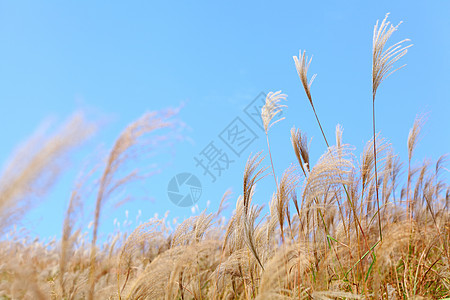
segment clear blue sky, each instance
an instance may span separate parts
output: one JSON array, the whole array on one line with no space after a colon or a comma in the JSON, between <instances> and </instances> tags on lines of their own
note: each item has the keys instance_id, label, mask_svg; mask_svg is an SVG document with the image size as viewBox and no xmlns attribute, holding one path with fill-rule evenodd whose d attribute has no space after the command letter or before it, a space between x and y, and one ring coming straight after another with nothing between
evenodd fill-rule
<instances>
[{"instance_id":1,"label":"clear blue sky","mask_svg":"<svg viewBox=\"0 0 450 300\"><path fill-rule=\"evenodd\" d=\"M232 188L231 207L241 192L241 180L246 159L251 152L266 151L265 138L262 131L242 111L259 93L281 90L288 95L286 119L271 129L271 139L277 175L295 161L289 138L289 131L293 124L313 138L311 145L312 160L316 161L325 149L312 113L297 75L292 57L302 48L314 57L309 74L318 74L312 88L315 105L329 139L333 138L335 125L339 122L344 128L344 142L355 145L357 157L365 142L371 138L371 53L373 25L389 11L391 23L403 22L391 41L410 38L414 45L402 60L408 66L382 83L376 103L378 130L389 139L402 159L406 160L406 137L417 113L430 113L415 158L416 163L428 158L435 160L450 149L450 90L450 2L446 1L269 1L204 1L196 3L159 1L64 1L0 1L0 163L4 164L15 147L29 136L42 121L50 116L62 120L78 109L86 109L91 117L104 120L101 130L74 158L70 168L46 196L39 207L26 216L23 224L29 228L31 234L43 237L60 236L63 214L78 170L99 144L108 149L124 127L147 111L185 105L178 116L189 128L184 132L189 139L176 144L171 164L162 173L144 181L137 190L154 200L138 200L116 210L106 209L102 218L101 229L103 235L112 230L113 218L122 221L128 208L131 221L141 208L143 220L170 210L170 217L184 218L191 215L190 208L178 208L167 199L166 189L170 178L181 171L197 174L203 185L203 194L197 205L203 210L210 200L212 210L216 208L225 189ZM195 165L194 158L212 141L223 147L219 135L238 116L255 133L256 139L238 156L227 150L233 162L214 184ZM259 186L254 200L258 203L267 203L275 187L272 178L268 177ZM138 161L140 165L167 164L167 156L156 156L152 159ZM86 205L86 219L92 218L92 197Z\"/></svg>"}]
</instances>

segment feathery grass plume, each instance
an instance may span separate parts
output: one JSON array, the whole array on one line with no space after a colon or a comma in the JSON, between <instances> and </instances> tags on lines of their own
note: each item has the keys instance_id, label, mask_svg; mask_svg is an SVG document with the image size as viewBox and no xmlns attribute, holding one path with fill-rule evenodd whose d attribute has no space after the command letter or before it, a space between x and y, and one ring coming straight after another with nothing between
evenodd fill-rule
<instances>
[{"instance_id":1,"label":"feathery grass plume","mask_svg":"<svg viewBox=\"0 0 450 300\"><path fill-rule=\"evenodd\" d=\"M304 184L302 196L302 207L301 224L304 229L303 236L308 237L312 237L312 243L314 248L316 261L320 261L318 249L320 249L322 241L320 237L328 244L331 235L332 237L335 225L336 227L336 202L339 203L341 195L341 185L348 184L352 181L351 175L353 167L351 160L351 156L348 147L342 146L339 150L333 146L327 149L329 150L319 160L319 161L312 169ZM339 260L339 256L335 257Z\"/></svg>"},{"instance_id":2,"label":"feathery grass plume","mask_svg":"<svg viewBox=\"0 0 450 300\"><path fill-rule=\"evenodd\" d=\"M294 150L296 156L300 166L305 176L309 173L310 169L309 152L306 134L301 132L300 129L295 130L295 126L291 130L291 140Z\"/></svg>"},{"instance_id":3,"label":"feathery grass plume","mask_svg":"<svg viewBox=\"0 0 450 300\"><path fill-rule=\"evenodd\" d=\"M164 245L164 234L167 230L164 224L164 220L154 219L138 226L128 237L122 247L118 255L117 270L117 291L120 300L121 298L121 293L125 288L130 278L136 277L135 271L145 262L143 259L150 261L159 254L158 252L167 250L158 245ZM150 252L157 252L153 254ZM120 277L126 277L123 279Z\"/></svg>"},{"instance_id":4,"label":"feathery grass plume","mask_svg":"<svg viewBox=\"0 0 450 300\"><path fill-rule=\"evenodd\" d=\"M409 132L407 141L408 157L409 162L412 158L413 154L418 142L420 133L423 126L425 122L424 116L417 116L414 122L413 126Z\"/></svg>"},{"instance_id":5,"label":"feathery grass plume","mask_svg":"<svg viewBox=\"0 0 450 300\"><path fill-rule=\"evenodd\" d=\"M267 95L265 105L262 107L261 114L266 135L268 149L272 170L273 175L276 187L278 184L273 163L271 150L268 135L268 131L271 126L280 121L284 119L284 117L275 121L275 122L271 123L273 119L277 114L281 112L283 107L288 107L285 105L281 105L279 102L286 99L287 95L281 94L281 90L275 93L271 92Z\"/></svg>"},{"instance_id":6,"label":"feathery grass plume","mask_svg":"<svg viewBox=\"0 0 450 300\"><path fill-rule=\"evenodd\" d=\"M242 221L244 235L242 237L246 244L248 248L260 266L264 271L264 267L260 255L259 255L255 239L255 223L260 214L262 207L251 205L247 213L243 215Z\"/></svg>"},{"instance_id":7,"label":"feathery grass plume","mask_svg":"<svg viewBox=\"0 0 450 300\"><path fill-rule=\"evenodd\" d=\"M311 87L312 83L316 76L314 74L308 84L307 74L312 58L308 62L308 58L305 54L305 51L301 52L301 49L299 52L299 57L293 56L297 71L311 106L325 142L328 149L330 146L324 132L316 111L314 105L311 94ZM342 184L344 190L347 197L347 201L351 203L351 199L346 186ZM355 207L352 205L353 209ZM309 223L309 219L308 220Z\"/></svg>"},{"instance_id":8,"label":"feathery grass plume","mask_svg":"<svg viewBox=\"0 0 450 300\"><path fill-rule=\"evenodd\" d=\"M255 270L257 263L255 257L250 255L249 250L247 248L234 251L227 256L225 261L221 262L216 268L210 278L217 278L215 284L216 290L212 293L216 293L210 297L207 299L228 299L241 296L244 299L247 294L246 286L251 282L251 273Z\"/></svg>"},{"instance_id":9,"label":"feathery grass plume","mask_svg":"<svg viewBox=\"0 0 450 300\"><path fill-rule=\"evenodd\" d=\"M101 209L104 203L111 195L125 184L137 178L137 169L120 178L117 178L120 168L126 163L128 159L134 155L135 146L142 142L144 136L158 129L166 128L172 125L170 118L176 114L176 110L169 110L165 112L155 112L145 113L141 118L127 126L116 141L109 154L107 160L106 165L100 180L97 196L94 217L93 234L91 246L91 256L90 260L91 264L90 276L90 286L88 299L93 299L94 295L95 279L95 272L96 246L98 231Z\"/></svg>"},{"instance_id":10,"label":"feathery grass plume","mask_svg":"<svg viewBox=\"0 0 450 300\"><path fill-rule=\"evenodd\" d=\"M206 215L206 208L200 215L191 217L186 220L181 224L180 224L172 235L171 244L171 248L173 248L181 245L194 244L200 241L203 236L207 234L207 230L211 227L214 216L212 213Z\"/></svg>"},{"instance_id":11,"label":"feathery grass plume","mask_svg":"<svg viewBox=\"0 0 450 300\"><path fill-rule=\"evenodd\" d=\"M200 289L199 284L205 283L210 276L212 267L218 260L218 256L215 252L218 245L218 241L205 240L193 245L183 245L169 249L161 254L150 263L141 274L134 278L121 294L126 295L124 299L171 299L176 298L183 299L181 295L175 296L180 293L189 293L188 298L201 298L205 297ZM180 287L178 292L174 292L175 287Z\"/></svg>"},{"instance_id":12,"label":"feathery grass plume","mask_svg":"<svg viewBox=\"0 0 450 300\"><path fill-rule=\"evenodd\" d=\"M393 26L387 19L389 15L388 12L378 28L379 20L374 27L373 40L373 57L372 76L373 98L374 100L378 88L382 81L398 70L404 67L404 65L392 71L393 65L396 62L407 53L407 49L413 45L404 46L404 43L410 41L408 38L396 43L385 50L384 47L391 36L398 28L401 22L396 26Z\"/></svg>"},{"instance_id":13,"label":"feathery grass plume","mask_svg":"<svg viewBox=\"0 0 450 300\"><path fill-rule=\"evenodd\" d=\"M312 107L313 106L314 106L310 90L312 84L317 74L313 75L309 82L308 83L307 74L308 70L311 62L312 61L312 57L311 57L308 62L308 58L305 54L305 51L299 51L299 55L298 57L294 56L293 57L299 77L309 100Z\"/></svg>"},{"instance_id":14,"label":"feathery grass plume","mask_svg":"<svg viewBox=\"0 0 450 300\"><path fill-rule=\"evenodd\" d=\"M298 181L298 177L295 173L295 168L291 166L291 167L286 170L283 175L278 188L277 195L277 214L280 227L281 231L281 237L284 242L284 235L285 211L289 204L289 200L296 187Z\"/></svg>"},{"instance_id":15,"label":"feathery grass plume","mask_svg":"<svg viewBox=\"0 0 450 300\"><path fill-rule=\"evenodd\" d=\"M336 143L336 147L337 151L340 151L342 146L342 142L343 128L340 124L337 124L336 127L335 133Z\"/></svg>"},{"instance_id":16,"label":"feathery grass plume","mask_svg":"<svg viewBox=\"0 0 450 300\"><path fill-rule=\"evenodd\" d=\"M204 288L205 284L209 284L210 278L212 278L214 267L217 265L219 256L217 249L219 242L218 240L208 240L210 239L202 241L196 245L191 245L180 258L181 259L174 260L175 264L167 281L165 292L165 299L204 299L207 295L207 290Z\"/></svg>"},{"instance_id":17,"label":"feathery grass plume","mask_svg":"<svg viewBox=\"0 0 450 300\"><path fill-rule=\"evenodd\" d=\"M234 212L227 225L223 240L222 247L222 253L228 248L230 253L234 251L242 248L242 241L238 238L244 235L238 232L243 231L242 222L241 224L242 217L244 213L244 201L242 196L239 196L236 202L236 208ZM240 241L239 245L236 245L235 241Z\"/></svg>"},{"instance_id":18,"label":"feathery grass plume","mask_svg":"<svg viewBox=\"0 0 450 300\"><path fill-rule=\"evenodd\" d=\"M338 192L342 184L351 184L351 178L349 178L351 171L354 167L351 158L351 154L349 146L342 145L339 151L335 146L330 147L326 153L322 155L317 163L312 169L307 179L303 192L302 200L307 206L311 206L314 198L321 198L321 196L334 197L334 194L329 191L334 191Z\"/></svg>"},{"instance_id":19,"label":"feathery grass plume","mask_svg":"<svg viewBox=\"0 0 450 300\"><path fill-rule=\"evenodd\" d=\"M394 63L396 62L407 53L407 49L413 45L405 46L402 44L410 40L405 39L395 44L384 50L385 45L391 36L397 29L400 24L393 26L387 19L389 15L388 12L379 27L378 26L379 22L377 21L374 27L373 38L373 45L372 58L373 62L372 67L372 85L373 99L372 103L373 127L373 139L376 140L375 104L375 99L378 88L382 81L388 77L393 73L403 67L403 66L391 71ZM379 196L378 195L378 177L376 149L376 141L373 145L375 173L377 208L379 221L381 227ZM380 228L380 239L382 239L382 232Z\"/></svg>"},{"instance_id":20,"label":"feathery grass plume","mask_svg":"<svg viewBox=\"0 0 450 300\"><path fill-rule=\"evenodd\" d=\"M254 188L255 184L265 176L265 172L267 169L267 167L259 168L260 165L264 158L265 157L261 157L261 151L254 156L250 155L249 159L247 161L246 166L244 171L243 182L243 198L244 214L247 214L250 206Z\"/></svg>"},{"instance_id":21,"label":"feathery grass plume","mask_svg":"<svg viewBox=\"0 0 450 300\"><path fill-rule=\"evenodd\" d=\"M431 292L435 283L442 281L439 274L441 269L436 266L436 261L442 261L442 251L437 245L439 233L435 230L425 224L415 224L405 220L399 222L391 223L385 227L386 232L385 236L386 242L383 242L376 250L378 258L376 264L379 270L380 279L385 282L391 280L392 274L389 274L389 269L393 270L396 278L397 291L397 296L404 295L407 299L416 294L426 295L426 292L420 291L424 277L429 277L426 290ZM428 270L434 267L436 268L432 275ZM397 277L400 276L400 281Z\"/></svg>"},{"instance_id":22,"label":"feathery grass plume","mask_svg":"<svg viewBox=\"0 0 450 300\"><path fill-rule=\"evenodd\" d=\"M337 124L336 127L335 136L336 134L336 146L339 150L340 146L341 148L342 142L343 129L342 126L340 124Z\"/></svg>"},{"instance_id":23,"label":"feathery grass plume","mask_svg":"<svg viewBox=\"0 0 450 300\"><path fill-rule=\"evenodd\" d=\"M392 163L391 174L389 174L389 176L391 180L391 186L393 201L395 204L397 201L397 196L396 189L398 185L398 178L401 173L403 163L400 161L400 157L396 155L393 154L393 152L390 152L390 157L392 154Z\"/></svg>"},{"instance_id":24,"label":"feathery grass plume","mask_svg":"<svg viewBox=\"0 0 450 300\"><path fill-rule=\"evenodd\" d=\"M267 265L266 269L262 275L260 286L261 297L268 293L273 293L272 296L277 294L280 296L291 291L293 287L297 287L296 295L292 295L287 299L296 299L300 294L304 293L306 282L299 280L310 268L312 260L311 253L304 243L282 244L273 257L270 258L266 265ZM276 299L275 297L269 299Z\"/></svg>"},{"instance_id":25,"label":"feathery grass plume","mask_svg":"<svg viewBox=\"0 0 450 300\"><path fill-rule=\"evenodd\" d=\"M265 176L265 172L267 169L267 167L263 168L259 168L259 166L265 157L261 157L261 152L254 156L250 156L247 162L244 173L243 182L243 204L244 210L243 215L243 220L244 232L245 240L249 248L257 260L262 269L263 266L256 249L254 241L254 222L256 217L256 213L251 204L252 197L254 192L254 187L257 182ZM255 170L260 169L257 171Z\"/></svg>"},{"instance_id":26,"label":"feathery grass plume","mask_svg":"<svg viewBox=\"0 0 450 300\"><path fill-rule=\"evenodd\" d=\"M393 173L393 169L394 165L393 166L395 156L392 150L390 150L387 155L386 158L386 162L383 170L382 181L383 181L382 188L382 202L386 204L387 203L388 203L393 190L393 186L388 184L391 179L392 181L391 174ZM385 209L386 211L386 207L385 205Z\"/></svg>"},{"instance_id":27,"label":"feathery grass plume","mask_svg":"<svg viewBox=\"0 0 450 300\"><path fill-rule=\"evenodd\" d=\"M412 208L410 191L412 174L411 167L411 162L413 154L418 142L421 129L425 121L424 116L417 116L414 122L413 126L409 132L407 141L408 157L408 169L407 182L406 195L407 199L408 213L410 216L410 220L412 220Z\"/></svg>"},{"instance_id":28,"label":"feathery grass plume","mask_svg":"<svg viewBox=\"0 0 450 300\"><path fill-rule=\"evenodd\" d=\"M35 299L40 300L47 299L50 292L50 287L45 281L45 277L50 276L55 276L57 269L53 270L52 269L56 260L53 256L54 252L47 251L45 247L52 249L56 248L54 242L45 243L38 240L37 238L31 241L26 238L22 242L6 245L0 245L1 257L0 272L1 276L0 285L0 298L5 299Z\"/></svg>"},{"instance_id":29,"label":"feathery grass plume","mask_svg":"<svg viewBox=\"0 0 450 300\"><path fill-rule=\"evenodd\" d=\"M284 117L273 122L272 121L275 116L282 111L282 108L288 106L280 104L280 101L286 100L287 94L281 94L281 90L276 92L269 92L266 97L265 105L262 107L261 114L266 135L268 133L268 129L276 123L284 119Z\"/></svg>"},{"instance_id":30,"label":"feathery grass plume","mask_svg":"<svg viewBox=\"0 0 450 300\"><path fill-rule=\"evenodd\" d=\"M418 195L423 194L424 190L425 178L429 166L431 162L427 160L425 160L420 168L419 176L418 176L414 190L413 196L411 200L411 209L414 214L414 211L416 206L416 202L421 201L423 206L423 201L425 200Z\"/></svg>"},{"instance_id":31,"label":"feathery grass plume","mask_svg":"<svg viewBox=\"0 0 450 300\"><path fill-rule=\"evenodd\" d=\"M257 231L255 235L255 239L261 250L262 261L266 261L271 255L273 250L278 246L279 240L277 239L277 235L276 230L279 223L278 219L277 208L278 203L277 196L276 192L272 195L272 199L269 203L269 209L270 213L265 223L260 226Z\"/></svg>"},{"instance_id":32,"label":"feathery grass plume","mask_svg":"<svg viewBox=\"0 0 450 300\"><path fill-rule=\"evenodd\" d=\"M446 168L448 157L450 156L447 154L445 154L440 157L436 163L435 168L435 174L434 176L436 188L435 194L434 196L439 199L439 195L445 190L447 186L446 182L440 179L441 172L444 170L449 170Z\"/></svg>"},{"instance_id":33,"label":"feathery grass plume","mask_svg":"<svg viewBox=\"0 0 450 300\"><path fill-rule=\"evenodd\" d=\"M364 198L364 193L368 191L372 183L375 184L375 177L374 170L375 160L374 156L373 147L374 139L371 139L365 146L361 155L360 162L361 192L361 200ZM376 137L377 148L377 155L379 160L382 160L387 154L390 148L390 146L383 137L378 134ZM361 212L364 207L364 203L361 202ZM365 197L366 200L371 200L371 198Z\"/></svg>"},{"instance_id":34,"label":"feathery grass plume","mask_svg":"<svg viewBox=\"0 0 450 300\"><path fill-rule=\"evenodd\" d=\"M221 200L219 204L219 206L215 214L215 216L216 218L221 216L222 212L226 209L228 205L228 201L232 193L232 190L230 189L228 189L223 195Z\"/></svg>"},{"instance_id":35,"label":"feathery grass plume","mask_svg":"<svg viewBox=\"0 0 450 300\"><path fill-rule=\"evenodd\" d=\"M306 224L306 231L302 234L307 237L312 235L312 242L315 247L320 248L320 242L317 238L322 235L328 244L336 227L337 209L342 213L342 207L339 200L342 196L342 186L351 186L353 179L353 169L352 156L349 145L341 145L340 149L334 146L330 147L326 153L322 155L318 162L312 169L304 184L302 196L302 224ZM351 200L344 202L353 207ZM346 199L350 197L345 189ZM320 258L316 255L316 260L320 262ZM355 214L354 220L358 221ZM336 257L339 262L339 256Z\"/></svg>"},{"instance_id":36,"label":"feathery grass plume","mask_svg":"<svg viewBox=\"0 0 450 300\"><path fill-rule=\"evenodd\" d=\"M66 291L64 277L66 272L66 268L69 261L73 254L74 249L73 248L75 242L79 231L73 233L76 221L80 218L80 214L83 206L82 197L86 196L84 191L86 182L93 174L96 170L95 166L89 173L81 174L75 186L72 191L71 195L64 219L61 241L61 249L59 265L61 293L64 298L66 295Z\"/></svg>"},{"instance_id":37,"label":"feathery grass plume","mask_svg":"<svg viewBox=\"0 0 450 300\"><path fill-rule=\"evenodd\" d=\"M307 74L312 58L308 62L308 58L305 54L304 50L302 54L301 50L299 53L299 57L293 56L295 62L297 71L311 106L325 142L328 148L330 147L328 141L324 132L316 111L314 105L311 94L311 87L312 83L316 76L317 75L313 75L309 83L307 79ZM344 190L347 197L347 201L351 204L351 200L346 185L342 184ZM351 206L355 209L354 205ZM359 224L360 228L362 226ZM356 218L356 213L355 216Z\"/></svg>"},{"instance_id":38,"label":"feathery grass plume","mask_svg":"<svg viewBox=\"0 0 450 300\"><path fill-rule=\"evenodd\" d=\"M308 62L308 58L305 54L305 51L299 50L299 57L293 56L297 71L306 94L312 108L323 137L328 148L329 144L315 109L311 94L311 86L317 74L313 75L308 83L307 74L310 64L312 60L312 56Z\"/></svg>"},{"instance_id":39,"label":"feathery grass plume","mask_svg":"<svg viewBox=\"0 0 450 300\"><path fill-rule=\"evenodd\" d=\"M67 164L68 154L85 140L92 135L95 130L95 125L86 121L82 112L77 112L70 117L55 133L47 136L45 128L39 131L19 148L15 152L4 169L0 176L0 235L12 225L17 223L27 211L37 204L40 197L42 197L56 180Z\"/></svg>"}]
</instances>

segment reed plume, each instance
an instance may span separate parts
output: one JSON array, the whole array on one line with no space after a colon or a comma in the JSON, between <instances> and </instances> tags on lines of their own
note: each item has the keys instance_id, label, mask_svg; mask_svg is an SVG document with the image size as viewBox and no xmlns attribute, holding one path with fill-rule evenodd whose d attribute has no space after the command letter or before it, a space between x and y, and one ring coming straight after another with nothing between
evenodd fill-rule
<instances>
[{"instance_id":1,"label":"reed plume","mask_svg":"<svg viewBox=\"0 0 450 300\"><path fill-rule=\"evenodd\" d=\"M171 125L170 119L177 111L170 110L160 115L156 112L146 113L141 118L127 126L123 132L119 136L112 148L108 156L105 168L101 177L98 190L94 215L93 233L91 245L90 272L90 286L88 298L93 299L94 295L95 277L96 241L97 243L100 215L102 206L109 196L127 183L138 177L137 169L123 176L118 178L120 169L127 161L131 157L135 154L132 152L137 150L133 147L143 141L142 137L155 130L167 127Z\"/></svg>"},{"instance_id":2,"label":"reed plume","mask_svg":"<svg viewBox=\"0 0 450 300\"><path fill-rule=\"evenodd\" d=\"M404 46L405 41L406 42L410 40L408 38L396 43L385 50L384 48L391 35L397 30L400 23L396 26L393 26L388 20L389 12L378 27L379 21L377 21L374 27L373 38L372 61L372 92L373 96L372 107L373 133L373 138L374 140L373 147L375 170L375 187L377 203L377 210L380 226L381 226L379 198L378 191L378 178L376 142L375 102L376 94L379 86L384 80L396 71L404 67L404 65L396 69L392 70L394 63L396 62L407 53L407 49L413 45ZM380 239L382 239L382 227L379 228Z\"/></svg>"},{"instance_id":3,"label":"reed plume","mask_svg":"<svg viewBox=\"0 0 450 300\"><path fill-rule=\"evenodd\" d=\"M281 101L286 99L287 95L281 94L281 91L275 92L276 93L271 92L267 95L265 105L262 107L261 114L265 131L268 148L269 155L271 163L272 171L276 187L278 183L276 176L273 163L271 150L269 141L268 132L270 128L276 123L284 119L284 117L273 122L272 122L274 117L281 112L283 107L288 107L285 105L280 104L280 100Z\"/></svg>"},{"instance_id":4,"label":"reed plume","mask_svg":"<svg viewBox=\"0 0 450 300\"><path fill-rule=\"evenodd\" d=\"M63 170L67 165L68 154L94 133L95 127L94 123L87 122L82 112L77 112L70 117L57 131L50 135L47 134L47 129L43 127L38 131L19 148L15 152L4 169L0 176L0 234L4 233L11 225L17 223L27 211L36 205L39 199L43 196L56 180Z\"/></svg>"},{"instance_id":5,"label":"reed plume","mask_svg":"<svg viewBox=\"0 0 450 300\"><path fill-rule=\"evenodd\" d=\"M306 94L314 113L316 119L327 147L329 147L329 144L315 109L313 101L311 94L311 87L313 82L317 75L318 74L314 74L308 83L307 74L310 64L312 60L312 56L309 60L304 51L302 52L300 49L298 57L294 56L293 57L296 67L299 76L304 89Z\"/></svg>"}]
</instances>

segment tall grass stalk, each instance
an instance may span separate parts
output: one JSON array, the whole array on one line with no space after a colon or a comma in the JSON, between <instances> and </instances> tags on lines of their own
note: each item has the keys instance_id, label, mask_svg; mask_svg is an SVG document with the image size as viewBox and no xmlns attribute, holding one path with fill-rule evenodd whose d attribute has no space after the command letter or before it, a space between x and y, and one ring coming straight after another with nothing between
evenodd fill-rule
<instances>
[{"instance_id":1,"label":"tall grass stalk","mask_svg":"<svg viewBox=\"0 0 450 300\"><path fill-rule=\"evenodd\" d=\"M375 170L375 185L379 230L380 240L382 240L382 233L378 187L378 170L377 161L376 138L375 100L378 88L384 80L396 71L404 67L404 65L396 69L392 70L394 63L396 62L407 53L407 49L413 45L404 46L404 43L409 41L409 38L396 43L385 50L384 48L391 35L397 30L400 23L396 26L393 26L387 19L389 15L387 13L385 17L378 27L379 22L377 21L374 27L372 57L372 93L373 97L372 101L373 141L374 139L373 147ZM408 206L410 205L408 196ZM409 189L406 194L409 195Z\"/></svg>"}]
</instances>

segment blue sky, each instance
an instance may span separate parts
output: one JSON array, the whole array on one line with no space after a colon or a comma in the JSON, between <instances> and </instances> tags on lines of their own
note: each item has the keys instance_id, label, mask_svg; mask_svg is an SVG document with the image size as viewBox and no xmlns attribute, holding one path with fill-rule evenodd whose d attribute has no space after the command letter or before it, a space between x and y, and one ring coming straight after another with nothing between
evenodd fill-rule
<instances>
[{"instance_id":1,"label":"blue sky","mask_svg":"<svg viewBox=\"0 0 450 300\"><path fill-rule=\"evenodd\" d=\"M47 1L0 1L0 163L4 164L17 145L31 135L43 120L50 117L62 120L78 109L84 109L92 120L102 120L102 128L74 157L67 171L44 198L39 206L27 215L23 222L32 235L47 237L60 235L64 211L77 174L83 164L99 146L107 150L124 127L145 112L183 105L178 117L186 124L185 139L169 149L160 149L161 155L139 160L135 165L144 167L156 163L166 166L161 173L143 181L124 193L144 195L152 200L139 199L117 209L106 208L101 221L101 230L104 235L113 230L113 219L123 220L127 209L132 221L141 209L141 221L170 210L170 218L191 216L191 209L177 207L167 199L167 184L174 175L183 172L194 173L202 182L203 192L198 204L200 210L209 204L215 210L222 195L228 188L232 188L231 208L240 192L243 171L248 155L262 150L267 154L264 134L243 111L260 93L281 90L288 95L283 121L271 128L270 136L277 175L296 161L289 140L289 129L294 125L312 137L311 148L312 161L316 161L326 149L297 75L292 57L301 49L314 56L309 74L318 74L312 88L315 105L327 135L331 141L337 123L344 127L344 141L355 146L357 156L371 136L371 55L373 25L389 11L391 23L404 22L392 38L393 42L409 37L414 45L402 60L408 66L381 84L376 103L378 131L389 140L402 159L406 160L406 138L417 114L428 113L428 119L415 158L417 164L425 158L436 159L450 150L449 92L450 72L450 3L446 1L289 1L284 2L198 1L194 3L159 1L110 1L106 2L78 1L67 2ZM194 158L212 141L234 160L216 181L212 182L195 163ZM237 157L221 140L219 134L238 117L254 132L254 140ZM268 202L275 187L272 178L268 177L260 183L254 200L260 204ZM87 198L85 212L87 221L92 217L93 198Z\"/></svg>"}]
</instances>

